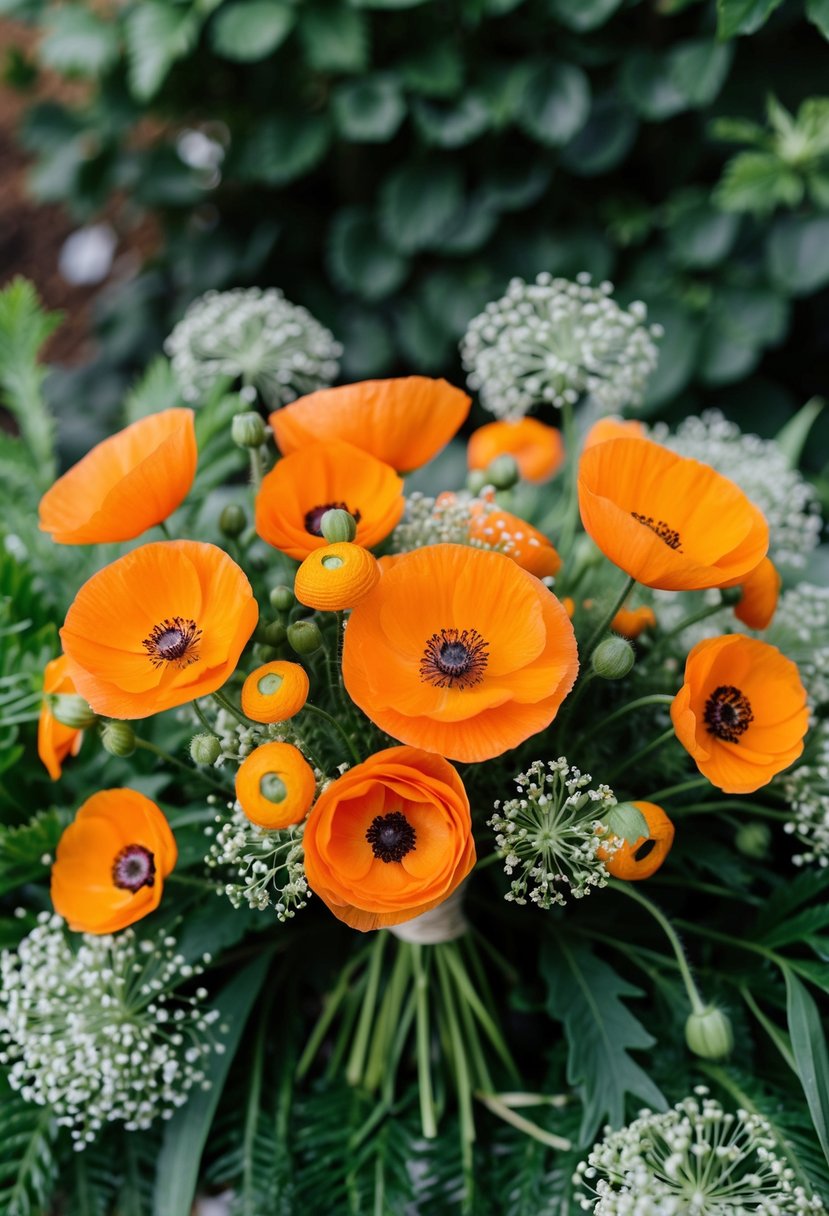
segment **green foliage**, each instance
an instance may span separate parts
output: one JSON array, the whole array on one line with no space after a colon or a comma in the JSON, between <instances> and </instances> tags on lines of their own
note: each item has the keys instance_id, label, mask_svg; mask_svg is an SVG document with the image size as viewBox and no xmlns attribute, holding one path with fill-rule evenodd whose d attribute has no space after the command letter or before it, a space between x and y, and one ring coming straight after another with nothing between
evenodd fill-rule
<instances>
[{"instance_id":1,"label":"green foliage","mask_svg":"<svg viewBox=\"0 0 829 1216\"><path fill-rule=\"evenodd\" d=\"M46 1211L54 1185L57 1165L52 1149L56 1133L54 1117L48 1109L27 1103L11 1087L0 1072L0 1216L39 1216Z\"/></svg>"},{"instance_id":2,"label":"green foliage","mask_svg":"<svg viewBox=\"0 0 829 1216\"><path fill-rule=\"evenodd\" d=\"M26 823L15 827L0 825L0 897L26 883L38 880L43 881L48 875L48 867L67 820L66 815L53 808L36 814Z\"/></svg>"}]
</instances>

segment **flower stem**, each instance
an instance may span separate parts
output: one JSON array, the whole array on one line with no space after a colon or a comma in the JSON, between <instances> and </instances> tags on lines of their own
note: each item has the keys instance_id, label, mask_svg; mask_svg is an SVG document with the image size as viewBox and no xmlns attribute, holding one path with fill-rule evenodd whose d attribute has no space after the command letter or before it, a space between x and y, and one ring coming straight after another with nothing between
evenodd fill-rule
<instances>
[{"instance_id":1,"label":"flower stem","mask_svg":"<svg viewBox=\"0 0 829 1216\"><path fill-rule=\"evenodd\" d=\"M263 475L263 465L261 449L257 447L249 448L250 467L251 475L251 484L254 490L257 494L261 486Z\"/></svg>"},{"instance_id":2,"label":"flower stem","mask_svg":"<svg viewBox=\"0 0 829 1216\"><path fill-rule=\"evenodd\" d=\"M240 709L237 709L229 699L223 693L216 691L211 694L218 705L227 712L237 719L240 724L244 726L253 725L252 721L245 716Z\"/></svg>"},{"instance_id":3,"label":"flower stem","mask_svg":"<svg viewBox=\"0 0 829 1216\"><path fill-rule=\"evenodd\" d=\"M175 539L170 531L166 520L162 520L157 525L167 541Z\"/></svg>"},{"instance_id":4,"label":"flower stem","mask_svg":"<svg viewBox=\"0 0 829 1216\"><path fill-rule=\"evenodd\" d=\"M562 407L562 426L567 464L567 480L564 516L557 541L557 547L564 563L568 560L575 538L579 518L578 495L578 467L574 409L571 403L565 402Z\"/></svg>"},{"instance_id":5,"label":"flower stem","mask_svg":"<svg viewBox=\"0 0 829 1216\"><path fill-rule=\"evenodd\" d=\"M147 740L136 738L135 743L136 748L150 753L167 763L185 772L191 777L195 776L222 793L225 797L232 796L230 790L218 781L209 776L206 772L200 769L186 764L168 752Z\"/></svg>"},{"instance_id":6,"label":"flower stem","mask_svg":"<svg viewBox=\"0 0 829 1216\"><path fill-rule=\"evenodd\" d=\"M534 1122L517 1113L501 1100L501 1096L495 1093L486 1093L476 1090L475 1097L494 1114L520 1131L547 1146L562 1151L570 1151L573 1146L570 1141L544 1129Z\"/></svg>"},{"instance_id":7,"label":"flower stem","mask_svg":"<svg viewBox=\"0 0 829 1216\"><path fill-rule=\"evenodd\" d=\"M695 789L707 788L709 789L713 788L711 782L705 777L696 777L674 785L660 789L647 795L647 800L653 802L659 803L664 798Z\"/></svg>"},{"instance_id":8,"label":"flower stem","mask_svg":"<svg viewBox=\"0 0 829 1216\"><path fill-rule=\"evenodd\" d=\"M387 933L379 932L373 945L369 965L367 983L355 1036L346 1070L346 1081L353 1086L362 1084L366 1055L376 1007L380 981L382 959L387 937Z\"/></svg>"},{"instance_id":9,"label":"flower stem","mask_svg":"<svg viewBox=\"0 0 829 1216\"><path fill-rule=\"evenodd\" d=\"M687 628L722 611L726 606L722 601L716 605L709 605L690 615L673 628L660 636L657 645L660 649L663 643L680 634Z\"/></svg>"},{"instance_id":10,"label":"flower stem","mask_svg":"<svg viewBox=\"0 0 829 1216\"><path fill-rule=\"evenodd\" d=\"M664 744L675 737L674 727L672 726L640 749L627 757L621 764L616 766L605 778L606 782L610 785L630 767L637 764Z\"/></svg>"},{"instance_id":11,"label":"flower stem","mask_svg":"<svg viewBox=\"0 0 829 1216\"><path fill-rule=\"evenodd\" d=\"M628 576L622 590L610 609L593 632L584 651L584 657L582 661L582 671L589 670L588 665L593 652L608 630L614 618L627 599L635 585L636 581L633 577Z\"/></svg>"},{"instance_id":12,"label":"flower stem","mask_svg":"<svg viewBox=\"0 0 829 1216\"><path fill-rule=\"evenodd\" d=\"M683 949L676 932L667 917L648 899L629 884L611 878L609 885L618 891L633 899L649 912L663 930L673 949L693 1012L698 1014L704 1011L705 1005L693 978Z\"/></svg>"},{"instance_id":13,"label":"flower stem","mask_svg":"<svg viewBox=\"0 0 829 1216\"><path fill-rule=\"evenodd\" d=\"M633 710L651 705L672 704L675 697L671 694L656 693L643 696L625 704L602 719L588 732L580 738L580 745L583 746L617 720L628 715Z\"/></svg>"},{"instance_id":14,"label":"flower stem","mask_svg":"<svg viewBox=\"0 0 829 1216\"><path fill-rule=\"evenodd\" d=\"M334 728L339 734L345 743L352 758L355 764L361 764L361 758L345 728L329 713L318 706L306 701L302 712L309 711L316 714Z\"/></svg>"},{"instance_id":15,"label":"flower stem","mask_svg":"<svg viewBox=\"0 0 829 1216\"><path fill-rule=\"evenodd\" d=\"M322 1012L303 1051L297 1066L296 1075L298 1080L302 1080L309 1069L336 1014L347 993L351 976L367 956L368 950L363 950L353 958L349 964L342 969L335 987L326 998Z\"/></svg>"},{"instance_id":16,"label":"flower stem","mask_svg":"<svg viewBox=\"0 0 829 1216\"><path fill-rule=\"evenodd\" d=\"M434 952L441 992L443 1013L446 1021L455 1075L460 1122L462 1157L465 1176L471 1191L472 1173L472 1147L475 1137L474 1116L472 1106L472 1088L469 1067L452 989L451 979L442 952L438 946Z\"/></svg>"},{"instance_id":17,"label":"flower stem","mask_svg":"<svg viewBox=\"0 0 829 1216\"><path fill-rule=\"evenodd\" d=\"M415 942L411 947L413 968L415 979L416 1005L416 1047L419 1097L422 1130L425 1138L432 1139L437 1135L436 1113L431 1079L429 1009L428 994L428 974L424 963L421 944Z\"/></svg>"}]
</instances>

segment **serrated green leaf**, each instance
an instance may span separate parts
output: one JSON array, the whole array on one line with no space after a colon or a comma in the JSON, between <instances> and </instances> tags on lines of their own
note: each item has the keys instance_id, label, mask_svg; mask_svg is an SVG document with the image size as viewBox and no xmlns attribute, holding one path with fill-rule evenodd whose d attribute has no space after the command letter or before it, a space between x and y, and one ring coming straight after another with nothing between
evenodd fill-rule
<instances>
[{"instance_id":1,"label":"serrated green leaf","mask_svg":"<svg viewBox=\"0 0 829 1216\"><path fill-rule=\"evenodd\" d=\"M0 826L0 896L26 883L44 878L50 863L42 859L53 855L67 822L66 815L54 808L37 813L28 823L16 827Z\"/></svg>"},{"instance_id":2,"label":"serrated green leaf","mask_svg":"<svg viewBox=\"0 0 829 1216\"><path fill-rule=\"evenodd\" d=\"M401 253L410 253L435 246L463 206L463 184L459 168L445 160L427 160L406 164L387 179L381 190L380 199L381 227L387 241Z\"/></svg>"},{"instance_id":3,"label":"serrated green leaf","mask_svg":"<svg viewBox=\"0 0 829 1216\"><path fill-rule=\"evenodd\" d=\"M367 300L379 300L391 294L399 288L405 279L409 268L409 261L388 245L378 231L376 223L368 212L358 208L350 208L337 213L332 224L329 241L329 266L333 278L346 291L353 292Z\"/></svg>"},{"instance_id":4,"label":"serrated green leaf","mask_svg":"<svg viewBox=\"0 0 829 1216\"><path fill-rule=\"evenodd\" d=\"M717 0L718 27L717 29L718 37L723 40L739 35L755 33L764 24L775 9L781 4L783 0Z\"/></svg>"},{"instance_id":5,"label":"serrated green leaf","mask_svg":"<svg viewBox=\"0 0 829 1216\"><path fill-rule=\"evenodd\" d=\"M829 1162L829 1054L819 1012L815 1003L807 989L787 967L785 974L787 997L787 1020L799 1076L807 1101L813 1124L825 1156Z\"/></svg>"},{"instance_id":6,"label":"serrated green leaf","mask_svg":"<svg viewBox=\"0 0 829 1216\"><path fill-rule=\"evenodd\" d=\"M732 159L728 164L714 194L715 203L724 210L734 212L752 212L760 216L772 211L778 206L795 207L801 202L804 191L804 183L799 174L782 163L774 152L743 152Z\"/></svg>"},{"instance_id":7,"label":"serrated green leaf","mask_svg":"<svg viewBox=\"0 0 829 1216\"><path fill-rule=\"evenodd\" d=\"M298 33L308 65L316 71L338 73L361 73L368 64L369 34L367 19L364 13L334 0L316 0L300 7Z\"/></svg>"},{"instance_id":8,"label":"serrated green leaf","mask_svg":"<svg viewBox=\"0 0 829 1216\"><path fill-rule=\"evenodd\" d=\"M213 18L210 28L210 41L215 52L224 58L239 62L253 62L265 58L281 46L293 28L296 18L295 9L288 3L283 3L278 0L236 0L236 2L222 7Z\"/></svg>"},{"instance_id":9,"label":"serrated green leaf","mask_svg":"<svg viewBox=\"0 0 829 1216\"><path fill-rule=\"evenodd\" d=\"M768 269L773 282L783 290L794 296L804 296L813 293L829 283L829 217L811 217L792 216L779 219L768 236L766 250Z\"/></svg>"},{"instance_id":10,"label":"serrated green leaf","mask_svg":"<svg viewBox=\"0 0 829 1216\"><path fill-rule=\"evenodd\" d=\"M572 64L556 60L544 60L533 65L529 70L516 114L516 120L525 132L543 144L550 146L560 146L569 142L584 125L589 118L591 97L588 78L581 69Z\"/></svg>"},{"instance_id":11,"label":"serrated green leaf","mask_svg":"<svg viewBox=\"0 0 829 1216\"><path fill-rule=\"evenodd\" d=\"M128 64L128 82L135 97L141 101L148 101L158 92L174 62L189 53L197 39L201 23L196 11L161 0L143 0L127 13L124 25Z\"/></svg>"},{"instance_id":12,"label":"serrated green leaf","mask_svg":"<svg viewBox=\"0 0 829 1216\"><path fill-rule=\"evenodd\" d=\"M240 178L245 181L261 181L274 186L282 186L305 174L323 158L330 141L330 128L327 118L323 115L284 112L270 114L259 122L238 149L235 167Z\"/></svg>"},{"instance_id":13,"label":"serrated green leaf","mask_svg":"<svg viewBox=\"0 0 829 1216\"><path fill-rule=\"evenodd\" d=\"M39 49L40 60L47 66L58 72L98 77L110 69L118 58L119 39L116 25L84 6L72 5L50 10L48 17L48 32Z\"/></svg>"},{"instance_id":14,"label":"serrated green leaf","mask_svg":"<svg viewBox=\"0 0 829 1216\"><path fill-rule=\"evenodd\" d=\"M51 1210L51 1198L58 1171L58 1165L53 1149L58 1127L51 1110L28 1102L9 1086L4 1075L0 1073L0 1142L5 1150L0 1156L0 1210L4 1216L34 1216Z\"/></svg>"},{"instance_id":15,"label":"serrated green leaf","mask_svg":"<svg viewBox=\"0 0 829 1216\"><path fill-rule=\"evenodd\" d=\"M332 105L335 122L339 132L345 138L354 142L385 142L393 137L406 115L406 104L396 79L391 74L377 74L344 83L337 88L332 97Z\"/></svg>"},{"instance_id":16,"label":"serrated green leaf","mask_svg":"<svg viewBox=\"0 0 829 1216\"><path fill-rule=\"evenodd\" d=\"M22 439L30 454L35 471L35 484L45 490L54 479L56 472L54 449L54 422L43 400L41 388L46 371L37 361L42 346L61 321L61 314L44 312L32 283L17 277L0 292L0 402L14 414Z\"/></svg>"},{"instance_id":17,"label":"serrated green leaf","mask_svg":"<svg viewBox=\"0 0 829 1216\"><path fill-rule=\"evenodd\" d=\"M165 410L180 407L183 401L169 360L160 355L149 364L139 379L128 392L124 404L125 420L130 423L147 416Z\"/></svg>"}]
</instances>

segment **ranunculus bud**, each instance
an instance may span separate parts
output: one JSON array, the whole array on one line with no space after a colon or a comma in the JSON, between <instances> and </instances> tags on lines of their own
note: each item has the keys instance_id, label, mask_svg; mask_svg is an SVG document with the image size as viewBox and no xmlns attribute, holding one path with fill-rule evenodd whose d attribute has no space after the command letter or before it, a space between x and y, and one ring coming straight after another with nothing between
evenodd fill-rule
<instances>
[{"instance_id":1,"label":"ranunculus bud","mask_svg":"<svg viewBox=\"0 0 829 1216\"><path fill-rule=\"evenodd\" d=\"M265 644L272 647L278 647L286 640L287 632L285 625L278 621L273 621L264 625L261 634L261 641Z\"/></svg>"},{"instance_id":2,"label":"ranunculus bud","mask_svg":"<svg viewBox=\"0 0 829 1216\"><path fill-rule=\"evenodd\" d=\"M488 483L487 475L481 470L472 470L467 474L466 483L467 488L473 495L478 495Z\"/></svg>"},{"instance_id":3,"label":"ranunculus bud","mask_svg":"<svg viewBox=\"0 0 829 1216\"><path fill-rule=\"evenodd\" d=\"M220 529L224 536L233 539L239 536L245 529L247 522L244 510L238 504L232 503L225 506L220 515L219 520Z\"/></svg>"},{"instance_id":4,"label":"ranunculus bud","mask_svg":"<svg viewBox=\"0 0 829 1216\"><path fill-rule=\"evenodd\" d=\"M520 472L517 462L513 456L503 453L491 461L485 472L486 482L501 490L507 490L515 486L520 479Z\"/></svg>"},{"instance_id":5,"label":"ranunculus bud","mask_svg":"<svg viewBox=\"0 0 829 1216\"><path fill-rule=\"evenodd\" d=\"M289 644L295 652L301 655L310 655L320 648L323 644L321 631L315 622L308 620L300 620L289 625L287 631L287 638Z\"/></svg>"},{"instance_id":6,"label":"ranunculus bud","mask_svg":"<svg viewBox=\"0 0 829 1216\"><path fill-rule=\"evenodd\" d=\"M266 441L266 432L264 423L260 415L255 410L237 414L233 417L231 429L232 439L239 447L254 448L261 446Z\"/></svg>"},{"instance_id":7,"label":"ranunculus bud","mask_svg":"<svg viewBox=\"0 0 829 1216\"><path fill-rule=\"evenodd\" d=\"M200 766L208 766L214 764L221 753L221 743L218 737L212 734L202 733L193 737L190 744L190 756L194 763Z\"/></svg>"},{"instance_id":8,"label":"ranunculus bud","mask_svg":"<svg viewBox=\"0 0 829 1216\"><path fill-rule=\"evenodd\" d=\"M136 749L136 740L135 733L131 725L124 721L113 720L105 722L101 731L101 740L103 748L111 755L122 758L126 758L132 755Z\"/></svg>"},{"instance_id":9,"label":"ranunculus bud","mask_svg":"<svg viewBox=\"0 0 829 1216\"><path fill-rule=\"evenodd\" d=\"M728 1056L733 1048L734 1042L731 1022L727 1015L715 1006L709 1005L699 1012L692 1012L686 1021L685 1032L686 1043L692 1052L703 1059L719 1060Z\"/></svg>"},{"instance_id":10,"label":"ranunculus bud","mask_svg":"<svg viewBox=\"0 0 829 1216\"><path fill-rule=\"evenodd\" d=\"M53 717L64 726L78 730L85 730L92 726L97 720L97 716L85 700L77 694L51 694L46 698Z\"/></svg>"},{"instance_id":11,"label":"ranunculus bud","mask_svg":"<svg viewBox=\"0 0 829 1216\"><path fill-rule=\"evenodd\" d=\"M772 832L767 824L756 820L742 824L735 835L735 844L738 850L746 856L755 859L763 859L768 856L772 838Z\"/></svg>"},{"instance_id":12,"label":"ranunculus bud","mask_svg":"<svg viewBox=\"0 0 829 1216\"><path fill-rule=\"evenodd\" d=\"M269 596L271 605L278 611L283 612L289 612L296 604L295 596L291 587L284 585L277 585L271 591Z\"/></svg>"},{"instance_id":13,"label":"ranunculus bud","mask_svg":"<svg viewBox=\"0 0 829 1216\"><path fill-rule=\"evenodd\" d=\"M621 679L628 675L634 665L635 657L632 645L625 639L617 635L610 635L600 642L593 653L591 661L592 668L596 675L604 679L613 680Z\"/></svg>"},{"instance_id":14,"label":"ranunculus bud","mask_svg":"<svg viewBox=\"0 0 829 1216\"><path fill-rule=\"evenodd\" d=\"M336 508L331 508L323 514L320 523L321 534L329 544L354 541L356 534L357 527L355 519L348 511Z\"/></svg>"}]
</instances>

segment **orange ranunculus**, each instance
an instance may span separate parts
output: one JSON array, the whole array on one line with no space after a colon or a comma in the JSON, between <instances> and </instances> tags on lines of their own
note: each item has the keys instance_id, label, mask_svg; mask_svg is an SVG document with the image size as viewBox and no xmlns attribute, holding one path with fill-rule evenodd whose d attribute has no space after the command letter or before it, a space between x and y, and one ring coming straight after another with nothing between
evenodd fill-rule
<instances>
[{"instance_id":1,"label":"orange ranunculus","mask_svg":"<svg viewBox=\"0 0 829 1216\"><path fill-rule=\"evenodd\" d=\"M83 731L63 725L53 715L45 698L41 708L38 724L37 747L39 757L45 766L52 780L58 780L62 772L62 764L69 755L77 755L82 743ZM62 655L47 663L44 670L43 693L75 694L77 690L69 674L66 657Z\"/></svg>"},{"instance_id":2,"label":"orange ranunculus","mask_svg":"<svg viewBox=\"0 0 829 1216\"><path fill-rule=\"evenodd\" d=\"M498 507L477 506L473 508L470 520L470 538L508 556L522 568L538 578L553 577L560 571L562 562L559 554L548 538L524 520Z\"/></svg>"},{"instance_id":3,"label":"orange ranunculus","mask_svg":"<svg viewBox=\"0 0 829 1216\"><path fill-rule=\"evenodd\" d=\"M141 919L159 906L163 889L163 882L176 865L177 853L175 839L165 816L156 804L136 791L121 788L98 792L86 800L60 838L51 877L51 895L55 911L66 920L72 930L97 934L113 933Z\"/></svg>"},{"instance_id":4,"label":"orange ranunculus","mask_svg":"<svg viewBox=\"0 0 829 1216\"><path fill-rule=\"evenodd\" d=\"M132 551L92 576L77 593L60 634L76 688L98 714L121 719L143 718L219 690L234 671L240 655L256 625L259 611L246 576L227 554L212 544L188 541L151 542Z\"/></svg>"},{"instance_id":5,"label":"orange ranunculus","mask_svg":"<svg viewBox=\"0 0 829 1216\"><path fill-rule=\"evenodd\" d=\"M89 544L130 540L163 521L177 509L189 492L196 472L197 450L192 409L175 408L142 418L99 444L57 481L40 501L40 529L51 534L55 542L63 544Z\"/></svg>"},{"instance_id":6,"label":"orange ranunculus","mask_svg":"<svg viewBox=\"0 0 829 1216\"><path fill-rule=\"evenodd\" d=\"M772 561L766 557L743 581L741 586L742 596L734 608L734 615L751 629L758 630L766 629L774 616L782 582L780 575Z\"/></svg>"},{"instance_id":7,"label":"orange ranunculus","mask_svg":"<svg viewBox=\"0 0 829 1216\"><path fill-rule=\"evenodd\" d=\"M327 509L338 508L349 511L357 523L356 543L368 549L382 541L398 523L404 511L403 483L392 467L349 443L332 441L309 445L282 459L264 478L256 500L255 517L256 531L262 539L299 561L329 543L321 534L321 520Z\"/></svg>"},{"instance_id":8,"label":"orange ranunculus","mask_svg":"<svg viewBox=\"0 0 829 1216\"><path fill-rule=\"evenodd\" d=\"M463 784L454 768L443 757L409 747L394 747L381 751L345 773L321 794L308 819L303 838L307 883L337 917L353 928L365 931L408 921L445 901L471 871L476 859L469 804Z\"/></svg>"},{"instance_id":9,"label":"orange ranunculus","mask_svg":"<svg viewBox=\"0 0 829 1216\"><path fill-rule=\"evenodd\" d=\"M623 608L618 611L611 622L611 630L630 640L636 640L644 630L656 627L656 617L652 608L648 606L641 606L634 609Z\"/></svg>"},{"instance_id":10,"label":"orange ranunculus","mask_svg":"<svg viewBox=\"0 0 829 1216\"><path fill-rule=\"evenodd\" d=\"M684 458L647 439L616 439L593 446L581 456L578 479L579 504L584 528L610 561L644 585L667 590L687 590L736 585L764 558L768 545L768 526L762 514L733 482L696 460Z\"/></svg>"},{"instance_id":11,"label":"orange ranunculus","mask_svg":"<svg viewBox=\"0 0 829 1216\"><path fill-rule=\"evenodd\" d=\"M480 427L469 438L467 450L468 467L472 470L485 470L494 459L501 455L510 455L514 457L521 477L528 482L543 483L550 479L561 468L565 458L564 444L559 430L530 417L517 420L499 420Z\"/></svg>"},{"instance_id":12,"label":"orange ranunculus","mask_svg":"<svg viewBox=\"0 0 829 1216\"><path fill-rule=\"evenodd\" d=\"M295 577L294 593L299 602L321 611L339 611L352 608L364 598L380 578L378 562L369 551L356 544L348 542L338 542L316 550L303 561Z\"/></svg>"},{"instance_id":13,"label":"orange ranunculus","mask_svg":"<svg viewBox=\"0 0 829 1216\"><path fill-rule=\"evenodd\" d=\"M246 678L241 693L241 707L244 714L253 721L269 724L287 720L299 712L306 703L310 685L309 678L304 668L298 663L286 661L274 661L259 667Z\"/></svg>"},{"instance_id":14,"label":"orange ranunculus","mask_svg":"<svg viewBox=\"0 0 829 1216\"><path fill-rule=\"evenodd\" d=\"M401 472L407 472L426 464L450 441L467 417L471 400L466 393L443 380L411 375L405 378L367 381L314 392L271 414L269 419L279 448L285 456L322 440L343 440Z\"/></svg>"},{"instance_id":15,"label":"orange ranunculus","mask_svg":"<svg viewBox=\"0 0 829 1216\"><path fill-rule=\"evenodd\" d=\"M691 649L686 662L684 683L671 705L671 716L677 736L708 780L727 793L750 793L763 786L800 756L809 722L806 694L796 665L767 643L737 633L704 640Z\"/></svg>"},{"instance_id":16,"label":"orange ranunculus","mask_svg":"<svg viewBox=\"0 0 829 1216\"><path fill-rule=\"evenodd\" d=\"M618 848L607 850L600 848L598 856L603 860L608 871L614 877L629 881L639 881L650 877L661 867L672 847L675 832L673 824L662 808L652 802L637 801L632 803L642 814L647 824L648 833L633 842L622 841Z\"/></svg>"},{"instance_id":17,"label":"orange ranunculus","mask_svg":"<svg viewBox=\"0 0 829 1216\"><path fill-rule=\"evenodd\" d=\"M236 795L244 813L253 823L270 830L283 829L302 820L306 815L313 801L316 788L316 779L313 771L301 753L294 745L283 742L269 742L258 747L244 759L237 772L235 784Z\"/></svg>"},{"instance_id":18,"label":"orange ranunculus","mask_svg":"<svg viewBox=\"0 0 829 1216\"><path fill-rule=\"evenodd\" d=\"M462 761L481 761L500 754L548 726L574 682L579 667L574 633L564 608L545 586L503 554L452 544L439 544L381 560L382 578L353 611L345 632L343 674L347 690L358 706L382 729L398 740Z\"/></svg>"},{"instance_id":19,"label":"orange ranunculus","mask_svg":"<svg viewBox=\"0 0 829 1216\"><path fill-rule=\"evenodd\" d=\"M644 425L639 420L626 420L616 416L609 416L598 419L588 431L583 442L583 451L602 443L619 438L644 438L646 434Z\"/></svg>"}]
</instances>

